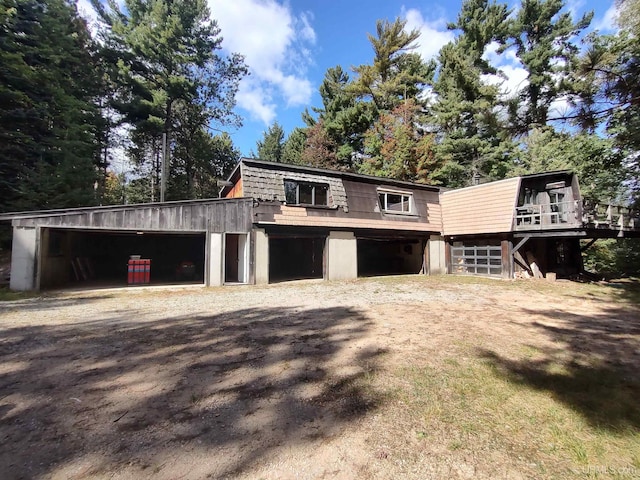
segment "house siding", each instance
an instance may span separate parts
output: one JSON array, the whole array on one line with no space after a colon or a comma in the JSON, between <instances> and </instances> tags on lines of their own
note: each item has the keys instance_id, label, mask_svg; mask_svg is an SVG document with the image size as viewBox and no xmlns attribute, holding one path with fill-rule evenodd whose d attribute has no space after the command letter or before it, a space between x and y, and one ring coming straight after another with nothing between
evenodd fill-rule
<instances>
[{"instance_id":1,"label":"house siding","mask_svg":"<svg viewBox=\"0 0 640 480\"><path fill-rule=\"evenodd\" d=\"M438 192L389 186L383 183L377 184L343 180L345 204L341 207L336 205L332 207L316 207L294 206L283 204L278 201L261 202L255 209L256 223L292 226L323 227L346 229L368 229L397 230L423 232L441 232L442 223ZM410 193L413 197L414 207L412 214L394 214L381 212L378 203L378 188ZM322 181L319 176L306 176L305 180L315 182Z\"/></svg>"},{"instance_id":2,"label":"house siding","mask_svg":"<svg viewBox=\"0 0 640 480\"><path fill-rule=\"evenodd\" d=\"M243 196L243 181L241 177L233 186L225 196L224 198L238 198Z\"/></svg>"},{"instance_id":3,"label":"house siding","mask_svg":"<svg viewBox=\"0 0 640 480\"><path fill-rule=\"evenodd\" d=\"M63 212L20 217L13 218L13 225L22 227L37 226L69 228L120 230L176 231L246 232L251 231L253 200L243 198L242 199L214 200L207 202L167 204L155 204L128 206L106 207L91 209L79 209Z\"/></svg>"},{"instance_id":4,"label":"house siding","mask_svg":"<svg viewBox=\"0 0 640 480\"><path fill-rule=\"evenodd\" d=\"M520 182L520 177L514 178L442 193L440 198L443 218L446 219L443 226L444 236L461 235L469 235L510 232L513 228L513 219Z\"/></svg>"},{"instance_id":5,"label":"house siding","mask_svg":"<svg viewBox=\"0 0 640 480\"><path fill-rule=\"evenodd\" d=\"M243 194L247 197L251 197L257 200L285 202L284 180L287 179L293 180L328 184L330 192L329 205L337 207L343 207L347 206L347 199L342 179L329 176L290 171L284 171L258 167L247 164L242 164Z\"/></svg>"}]
</instances>

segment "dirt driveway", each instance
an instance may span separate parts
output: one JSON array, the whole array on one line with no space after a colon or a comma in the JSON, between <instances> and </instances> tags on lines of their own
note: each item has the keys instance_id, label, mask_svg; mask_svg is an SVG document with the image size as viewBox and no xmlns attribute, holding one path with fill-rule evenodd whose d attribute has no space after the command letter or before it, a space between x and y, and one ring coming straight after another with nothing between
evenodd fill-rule
<instances>
[{"instance_id":1,"label":"dirt driveway","mask_svg":"<svg viewBox=\"0 0 640 480\"><path fill-rule=\"evenodd\" d=\"M401 277L340 282L298 282L262 287L244 287L74 292L0 303L0 470L3 479L28 478L82 479L87 478L392 478L402 471L399 461L391 465L379 429L386 429L385 412L398 408L398 396L389 392L404 388L402 384L388 385L382 372L414 365L437 367L450 359L463 357L471 344L509 361L525 343L538 349L563 348L578 363L581 357L600 357L619 368L637 372L640 361L638 311L577 290L574 284L560 282L530 289L525 282L447 280L419 277ZM415 478L492 477L481 465L488 460L451 457L434 442L425 454L434 465L423 464ZM510 478L527 478L530 472L525 464L503 474ZM588 336L576 335L577 328L591 329Z\"/></svg>"}]
</instances>

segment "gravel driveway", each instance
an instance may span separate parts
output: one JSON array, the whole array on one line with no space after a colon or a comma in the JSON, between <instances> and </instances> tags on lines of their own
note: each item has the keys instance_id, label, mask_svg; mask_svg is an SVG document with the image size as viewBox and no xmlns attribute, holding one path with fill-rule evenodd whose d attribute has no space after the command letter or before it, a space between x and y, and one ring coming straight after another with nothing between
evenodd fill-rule
<instances>
[{"instance_id":1,"label":"gravel driveway","mask_svg":"<svg viewBox=\"0 0 640 480\"><path fill-rule=\"evenodd\" d=\"M429 361L455 349L456 343L482 338L508 353L511 340L529 331L533 342L549 342L532 334L536 308L562 308L577 312L593 312L598 303L571 296L571 284L557 283L561 296L551 298L504 281L460 282L421 277L392 277L344 282L305 281L258 287L133 289L67 292L0 304L0 468L2 479L33 478L366 478L370 463L378 461L370 427L385 400L384 391L371 389L366 376L393 366Z\"/></svg>"}]
</instances>

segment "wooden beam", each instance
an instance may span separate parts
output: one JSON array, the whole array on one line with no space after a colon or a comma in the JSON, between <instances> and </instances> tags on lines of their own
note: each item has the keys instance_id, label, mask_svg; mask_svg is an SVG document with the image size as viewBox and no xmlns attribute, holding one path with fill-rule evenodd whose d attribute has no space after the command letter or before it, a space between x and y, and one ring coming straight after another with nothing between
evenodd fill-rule
<instances>
[{"instance_id":1,"label":"wooden beam","mask_svg":"<svg viewBox=\"0 0 640 480\"><path fill-rule=\"evenodd\" d=\"M519 260L514 256L514 260L519 266L525 270L533 277L534 277L534 275L532 271L529 266L528 266Z\"/></svg>"},{"instance_id":2,"label":"wooden beam","mask_svg":"<svg viewBox=\"0 0 640 480\"><path fill-rule=\"evenodd\" d=\"M513 253L516 253L531 237L532 236L527 236L523 238L517 244L517 245L513 247Z\"/></svg>"},{"instance_id":3,"label":"wooden beam","mask_svg":"<svg viewBox=\"0 0 640 480\"><path fill-rule=\"evenodd\" d=\"M513 256L512 243L508 240L501 240L501 251L502 273L502 278L509 279L513 278L513 265L512 260Z\"/></svg>"},{"instance_id":4,"label":"wooden beam","mask_svg":"<svg viewBox=\"0 0 640 480\"><path fill-rule=\"evenodd\" d=\"M526 237L537 238L543 238L566 237L572 237L577 238L588 237L587 231L555 231L551 230L549 231L541 232L537 232L518 233L514 233L514 238L522 238Z\"/></svg>"}]
</instances>

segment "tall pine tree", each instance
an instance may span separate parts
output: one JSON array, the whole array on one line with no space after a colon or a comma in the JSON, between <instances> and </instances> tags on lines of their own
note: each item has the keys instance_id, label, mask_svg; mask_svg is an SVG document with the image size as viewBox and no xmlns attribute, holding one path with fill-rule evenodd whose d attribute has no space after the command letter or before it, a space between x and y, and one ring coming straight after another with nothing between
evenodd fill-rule
<instances>
[{"instance_id":1,"label":"tall pine tree","mask_svg":"<svg viewBox=\"0 0 640 480\"><path fill-rule=\"evenodd\" d=\"M257 142L257 156L259 159L276 162L281 162L283 153L284 143L284 130L277 121L270 125L267 131L263 132L263 138Z\"/></svg>"},{"instance_id":2,"label":"tall pine tree","mask_svg":"<svg viewBox=\"0 0 640 480\"><path fill-rule=\"evenodd\" d=\"M507 40L502 50L513 47L519 60L528 73L527 84L516 97L511 100L509 109L512 132L517 135L524 135L534 128L544 127L555 115L550 115L552 104L556 101L568 98L576 92L575 87L570 80L572 70L575 66L578 50L576 43L577 36L589 25L594 12L583 15L578 21L574 22L570 13L562 11L565 5L563 0L523 0L515 18L511 20Z\"/></svg>"},{"instance_id":3,"label":"tall pine tree","mask_svg":"<svg viewBox=\"0 0 640 480\"><path fill-rule=\"evenodd\" d=\"M436 99L432 107L434 123L437 129L439 141L436 148L436 154L439 160L438 170L430 174L435 180L448 186L463 186L471 184L473 176L479 174L486 178L495 179L503 177L507 171L508 151L512 149L504 132L499 110L499 87L486 80L486 76L498 73L483 55L490 44L500 40L506 29L506 21L510 13L506 6L483 0L467 0L463 4L456 23L448 25L450 29L461 30L456 40L444 46L440 51L438 77L434 87Z\"/></svg>"},{"instance_id":4,"label":"tall pine tree","mask_svg":"<svg viewBox=\"0 0 640 480\"><path fill-rule=\"evenodd\" d=\"M0 210L52 208L94 204L96 200L94 186L98 153L96 135L96 124L101 120L95 103L99 93L99 73L94 55L92 42L85 23L77 14L75 2L62 0L0 0L0 147Z\"/></svg>"},{"instance_id":5,"label":"tall pine tree","mask_svg":"<svg viewBox=\"0 0 640 480\"><path fill-rule=\"evenodd\" d=\"M122 9L115 0L109 0L106 7L98 0L92 0L93 5L107 26L103 33L106 54L113 58L117 67L113 72L119 87L114 106L123 116L124 121L133 126L133 155L142 173L149 172L153 188L152 198L157 199L163 136L167 138L169 157L178 152L187 150L189 146L176 144L183 136L179 135L180 111L197 109L196 116L201 119L201 128L207 130L212 122L222 125L239 124L241 119L233 112L239 81L248 72L241 55L235 54L226 57L220 53L222 40L221 32L215 20L211 19L206 0L125 0ZM185 163L195 161L189 156L179 159L183 169ZM172 198L180 197L181 193L177 191L166 194ZM169 185L176 186L179 182L169 181Z\"/></svg>"}]
</instances>

